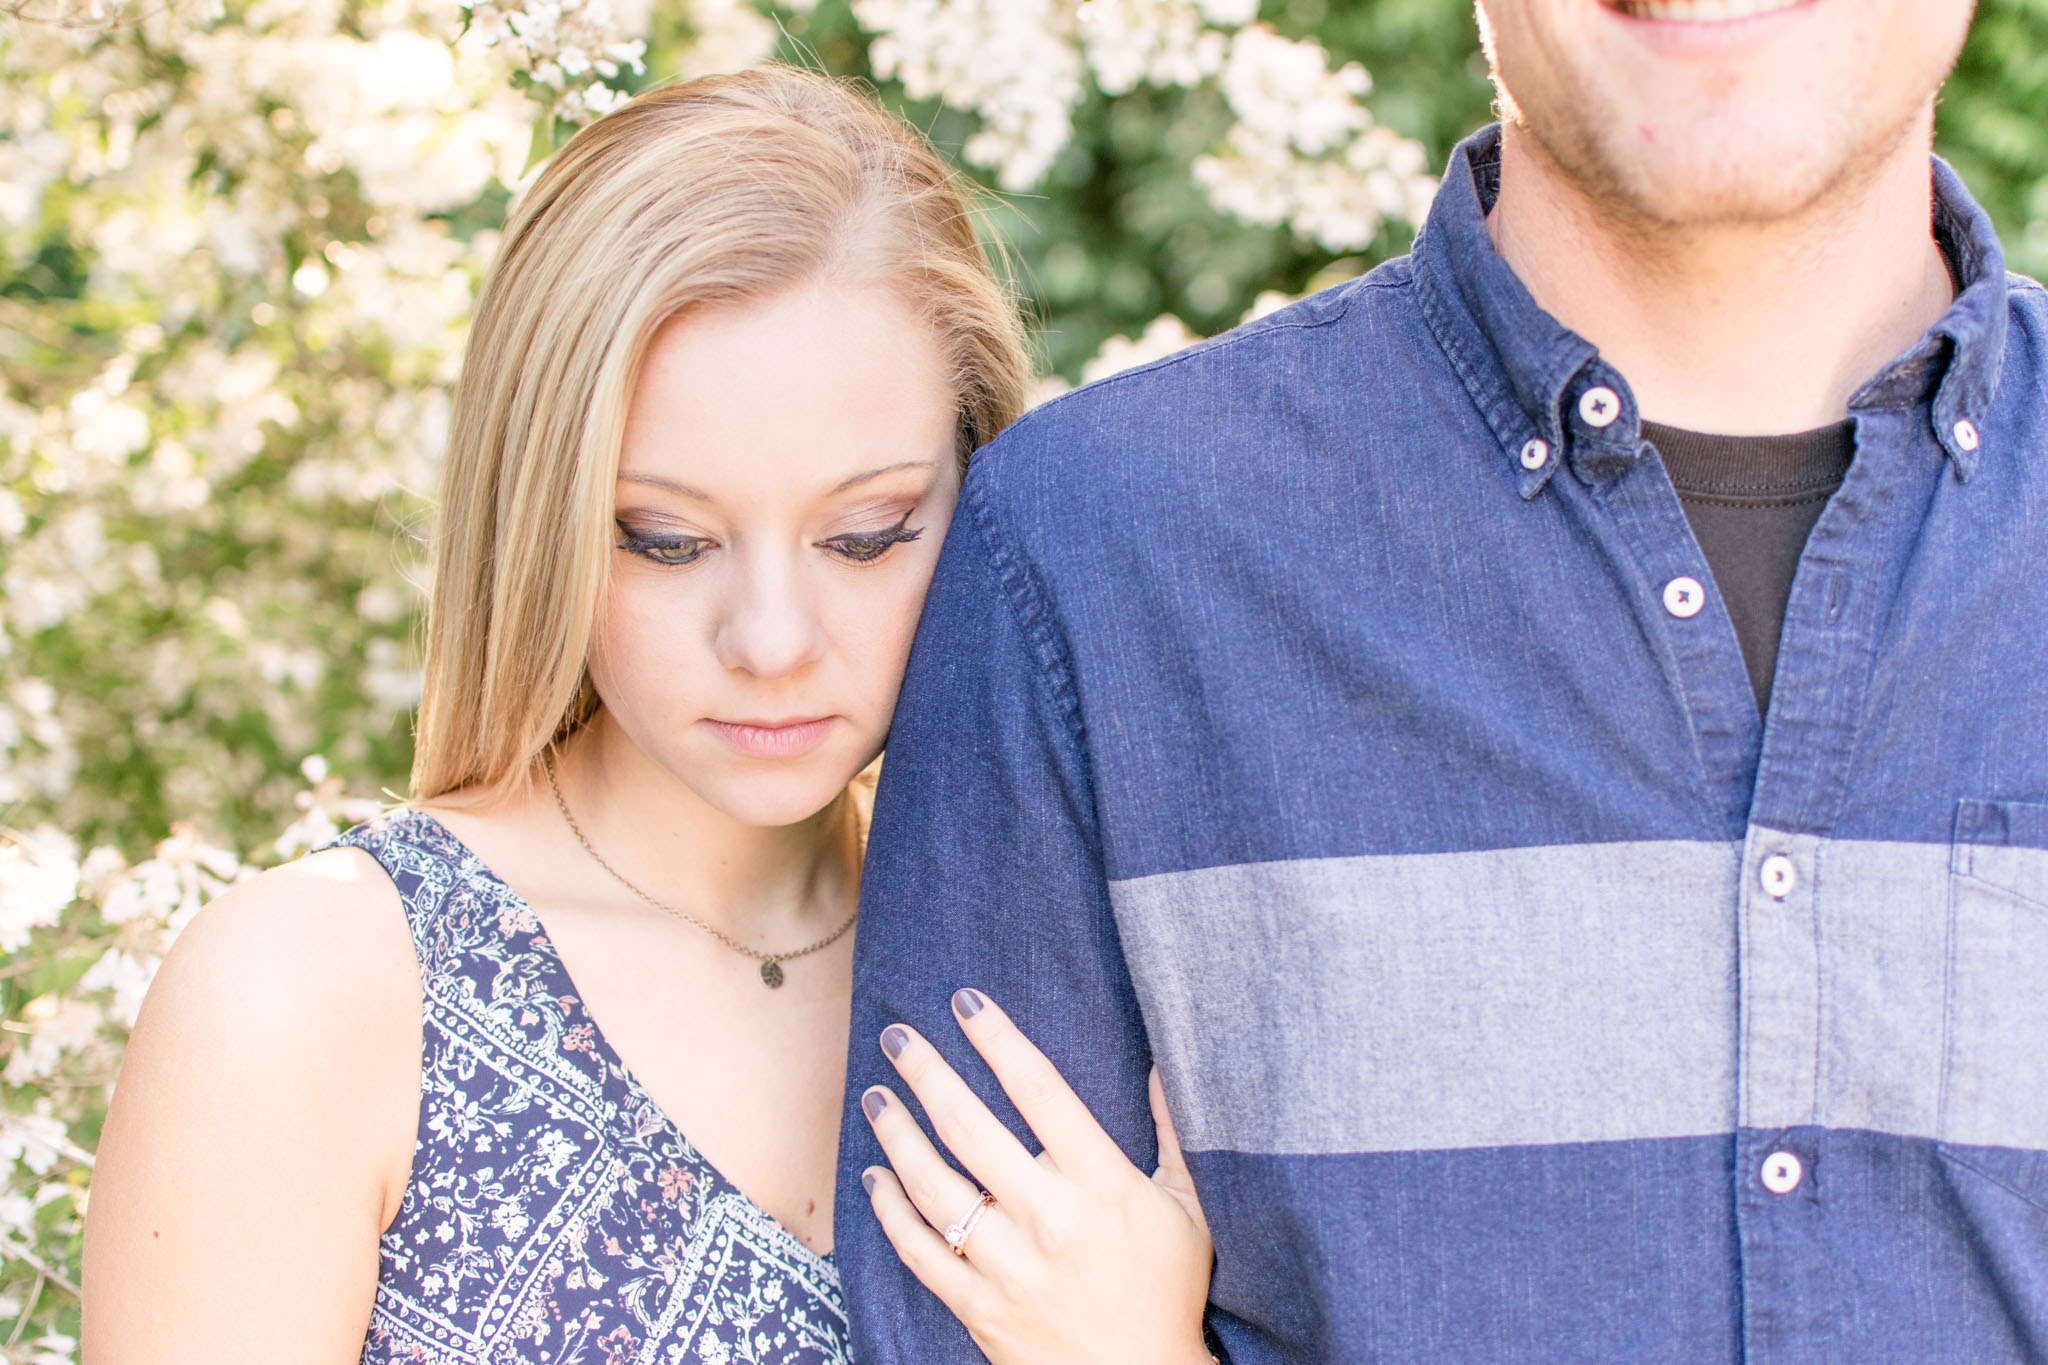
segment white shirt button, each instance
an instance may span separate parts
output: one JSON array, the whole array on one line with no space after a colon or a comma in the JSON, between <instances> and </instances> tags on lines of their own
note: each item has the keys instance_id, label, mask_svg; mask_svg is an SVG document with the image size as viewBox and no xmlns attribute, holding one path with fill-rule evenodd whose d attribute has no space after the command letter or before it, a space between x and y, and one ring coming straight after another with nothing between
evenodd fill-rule
<instances>
[{"instance_id":1,"label":"white shirt button","mask_svg":"<svg viewBox=\"0 0 2048 1365\"><path fill-rule=\"evenodd\" d=\"M1980 434L1974 423L1967 419L1957 421L1953 428L1952 432L1956 445L1966 452L1975 451L1980 443Z\"/></svg>"},{"instance_id":2,"label":"white shirt button","mask_svg":"<svg viewBox=\"0 0 2048 1365\"><path fill-rule=\"evenodd\" d=\"M1698 580L1688 576L1682 576L1669 581L1663 589L1663 604L1671 615L1680 619L1689 619L1697 615L1704 607L1705 599L1703 586Z\"/></svg>"},{"instance_id":3,"label":"white shirt button","mask_svg":"<svg viewBox=\"0 0 2048 1365\"><path fill-rule=\"evenodd\" d=\"M1589 388L1583 394L1579 403L1579 413L1586 423L1596 428L1604 428L1610 425L1621 415L1621 402L1617 393L1610 387L1602 385Z\"/></svg>"},{"instance_id":4,"label":"white shirt button","mask_svg":"<svg viewBox=\"0 0 2048 1365\"><path fill-rule=\"evenodd\" d=\"M1542 469L1549 459L1549 447L1547 442L1539 438L1530 440L1520 449L1520 463L1524 469L1532 471Z\"/></svg>"},{"instance_id":5,"label":"white shirt button","mask_svg":"<svg viewBox=\"0 0 2048 1365\"><path fill-rule=\"evenodd\" d=\"M1803 1166L1797 1155L1779 1150L1766 1157L1762 1166L1761 1180L1766 1189L1777 1195L1788 1194L1797 1188L1803 1179Z\"/></svg>"},{"instance_id":6,"label":"white shirt button","mask_svg":"<svg viewBox=\"0 0 2048 1365\"><path fill-rule=\"evenodd\" d=\"M1798 875L1796 864L1787 855L1775 854L1763 860L1759 870L1759 880L1764 891L1775 900L1782 900L1789 896L1797 885Z\"/></svg>"}]
</instances>

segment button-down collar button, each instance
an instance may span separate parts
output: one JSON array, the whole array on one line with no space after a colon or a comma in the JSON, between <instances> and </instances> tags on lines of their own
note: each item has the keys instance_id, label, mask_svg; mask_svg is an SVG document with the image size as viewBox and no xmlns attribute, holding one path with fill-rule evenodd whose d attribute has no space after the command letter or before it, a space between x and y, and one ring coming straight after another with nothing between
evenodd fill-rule
<instances>
[{"instance_id":1,"label":"button-down collar button","mask_svg":"<svg viewBox=\"0 0 2048 1365\"><path fill-rule=\"evenodd\" d=\"M1777 854L1764 859L1759 868L1759 880L1764 891L1775 900L1782 900L1789 896L1797 885L1798 875L1796 864L1787 855Z\"/></svg>"},{"instance_id":2,"label":"button-down collar button","mask_svg":"<svg viewBox=\"0 0 2048 1365\"><path fill-rule=\"evenodd\" d=\"M1705 602L1704 588L1699 581L1689 576L1681 576L1672 580L1665 585L1663 592L1663 605L1672 616L1682 619L1689 619L1695 616L1703 609Z\"/></svg>"},{"instance_id":3,"label":"button-down collar button","mask_svg":"<svg viewBox=\"0 0 2048 1365\"><path fill-rule=\"evenodd\" d=\"M1621 402L1617 393L1610 387L1601 385L1589 388L1583 394L1579 403L1579 414L1589 426L1604 429L1613 423L1621 414Z\"/></svg>"},{"instance_id":4,"label":"button-down collar button","mask_svg":"<svg viewBox=\"0 0 2048 1365\"><path fill-rule=\"evenodd\" d=\"M1789 1194L1798 1187L1803 1178L1803 1165L1797 1156L1790 1152L1778 1151L1767 1156L1762 1165L1761 1180L1766 1189L1777 1195Z\"/></svg>"},{"instance_id":5,"label":"button-down collar button","mask_svg":"<svg viewBox=\"0 0 2048 1365\"><path fill-rule=\"evenodd\" d=\"M1953 439L1958 447L1966 452L1976 451L1980 443L1980 434L1973 422L1967 419L1963 419L1956 422L1952 430Z\"/></svg>"},{"instance_id":6,"label":"button-down collar button","mask_svg":"<svg viewBox=\"0 0 2048 1365\"><path fill-rule=\"evenodd\" d=\"M1524 469L1532 471L1540 469L1546 464L1549 458L1549 447L1546 441L1539 438L1527 441L1520 451L1520 463Z\"/></svg>"}]
</instances>

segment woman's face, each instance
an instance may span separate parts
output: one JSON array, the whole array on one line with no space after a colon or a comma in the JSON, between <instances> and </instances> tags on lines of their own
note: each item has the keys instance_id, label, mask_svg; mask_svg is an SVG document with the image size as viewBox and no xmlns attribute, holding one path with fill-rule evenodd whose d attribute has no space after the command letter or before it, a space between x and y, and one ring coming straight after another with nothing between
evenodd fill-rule
<instances>
[{"instance_id":1,"label":"woman's face","mask_svg":"<svg viewBox=\"0 0 2048 1365\"><path fill-rule=\"evenodd\" d=\"M599 612L589 668L610 719L641 751L716 809L751 826L795 824L827 806L879 751L888 728L915 625L959 486L954 382L929 326L891 292L876 286L815 284L778 297L692 312L664 325L650 344L629 406L615 495L615 545L610 588Z\"/></svg>"}]
</instances>

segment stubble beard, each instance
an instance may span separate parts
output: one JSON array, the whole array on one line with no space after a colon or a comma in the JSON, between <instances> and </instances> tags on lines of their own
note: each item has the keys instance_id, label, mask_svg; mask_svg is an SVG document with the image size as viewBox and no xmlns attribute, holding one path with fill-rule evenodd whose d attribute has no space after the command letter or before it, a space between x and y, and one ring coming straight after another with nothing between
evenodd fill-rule
<instances>
[{"instance_id":1,"label":"stubble beard","mask_svg":"<svg viewBox=\"0 0 2048 1365\"><path fill-rule=\"evenodd\" d=\"M1586 118L1587 104L1568 102L1533 119L1504 96L1502 106L1550 170L1584 200L1597 218L1628 235L1667 241L1722 232L1792 228L1844 210L1860 198L1931 115L1933 92L1877 122L1836 115L1801 139L1804 145L1792 154L1738 128L1698 130L1685 145L1662 152L1629 144L1613 130L1627 125L1627 120Z\"/></svg>"}]
</instances>

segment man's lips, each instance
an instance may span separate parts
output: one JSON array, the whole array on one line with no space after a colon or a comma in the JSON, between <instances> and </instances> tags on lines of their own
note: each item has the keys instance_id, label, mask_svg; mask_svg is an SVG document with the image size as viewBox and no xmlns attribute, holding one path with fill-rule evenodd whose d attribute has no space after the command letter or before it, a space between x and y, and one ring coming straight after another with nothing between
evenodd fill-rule
<instances>
[{"instance_id":1,"label":"man's lips","mask_svg":"<svg viewBox=\"0 0 2048 1365\"><path fill-rule=\"evenodd\" d=\"M800 756L816 748L827 736L835 718L826 717L731 721L708 719L705 723L731 748L744 756L764 758L783 758Z\"/></svg>"},{"instance_id":2,"label":"man's lips","mask_svg":"<svg viewBox=\"0 0 2048 1365\"><path fill-rule=\"evenodd\" d=\"M1796 7L1809 0L1607 0L1609 7L1632 18L1697 23L1723 22L1757 17Z\"/></svg>"}]
</instances>

